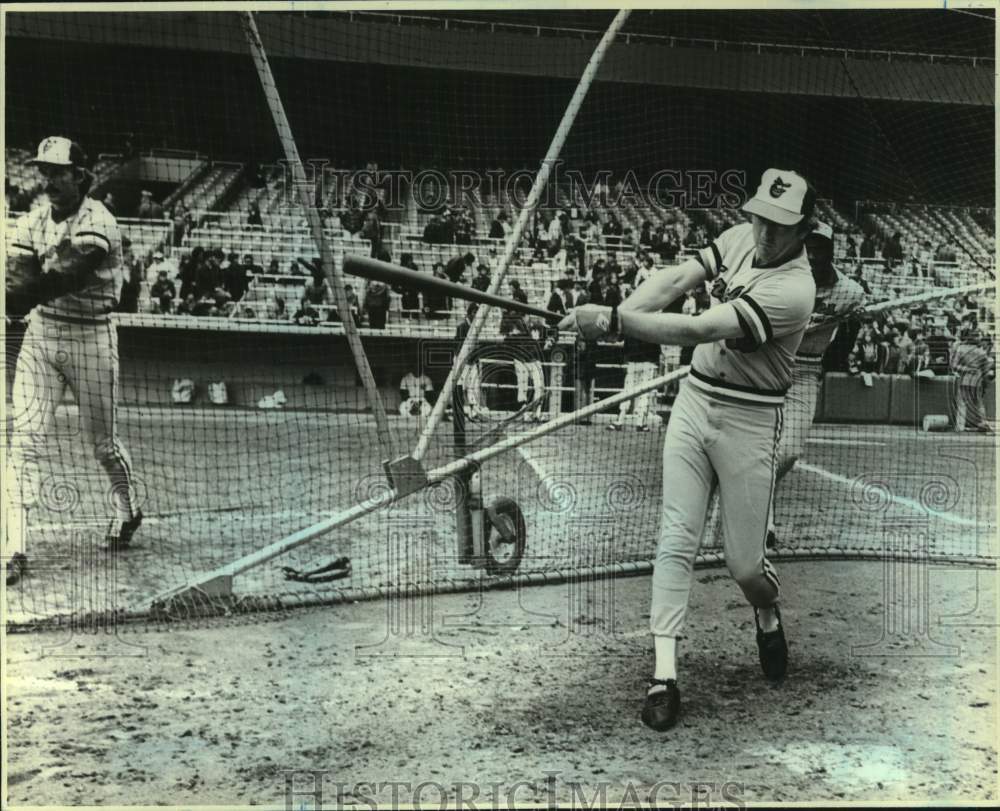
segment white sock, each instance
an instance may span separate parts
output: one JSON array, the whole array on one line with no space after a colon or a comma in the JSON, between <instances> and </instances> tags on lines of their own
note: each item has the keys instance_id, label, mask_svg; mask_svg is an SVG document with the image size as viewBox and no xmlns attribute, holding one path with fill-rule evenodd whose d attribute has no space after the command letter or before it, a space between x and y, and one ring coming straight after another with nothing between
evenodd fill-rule
<instances>
[{"instance_id":1,"label":"white sock","mask_svg":"<svg viewBox=\"0 0 1000 811\"><path fill-rule=\"evenodd\" d=\"M676 679L677 675L676 666L676 637L654 636L655 658L654 678L660 680Z\"/></svg>"},{"instance_id":2,"label":"white sock","mask_svg":"<svg viewBox=\"0 0 1000 811\"><path fill-rule=\"evenodd\" d=\"M779 628L779 623L777 615L773 607L761 608L757 609L758 618L758 622L762 631L766 633L775 631Z\"/></svg>"}]
</instances>

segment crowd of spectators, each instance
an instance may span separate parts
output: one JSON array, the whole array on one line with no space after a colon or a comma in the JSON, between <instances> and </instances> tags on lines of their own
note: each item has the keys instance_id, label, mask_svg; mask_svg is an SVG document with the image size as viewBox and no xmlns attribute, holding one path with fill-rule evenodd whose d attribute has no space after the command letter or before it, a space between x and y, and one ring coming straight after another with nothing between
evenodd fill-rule
<instances>
[{"instance_id":1,"label":"crowd of spectators","mask_svg":"<svg viewBox=\"0 0 1000 811\"><path fill-rule=\"evenodd\" d=\"M915 376L931 376L949 373L951 355L958 341L981 335L979 319L979 305L972 296L960 296L951 301L930 303L910 308L893 308L848 321L842 329L852 344L845 358L834 353L827 368L834 371L845 371L855 374L901 374Z\"/></svg>"}]
</instances>

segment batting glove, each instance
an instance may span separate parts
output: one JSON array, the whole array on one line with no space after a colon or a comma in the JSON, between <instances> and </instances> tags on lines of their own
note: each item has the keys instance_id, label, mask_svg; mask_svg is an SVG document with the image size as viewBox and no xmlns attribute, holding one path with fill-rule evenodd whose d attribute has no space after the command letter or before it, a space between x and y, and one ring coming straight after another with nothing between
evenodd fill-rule
<instances>
[{"instance_id":1,"label":"batting glove","mask_svg":"<svg viewBox=\"0 0 1000 811\"><path fill-rule=\"evenodd\" d=\"M611 307L591 304L586 304L572 309L569 315L562 319L558 325L560 330L576 330L577 334L585 340L594 340L607 334L611 326Z\"/></svg>"}]
</instances>

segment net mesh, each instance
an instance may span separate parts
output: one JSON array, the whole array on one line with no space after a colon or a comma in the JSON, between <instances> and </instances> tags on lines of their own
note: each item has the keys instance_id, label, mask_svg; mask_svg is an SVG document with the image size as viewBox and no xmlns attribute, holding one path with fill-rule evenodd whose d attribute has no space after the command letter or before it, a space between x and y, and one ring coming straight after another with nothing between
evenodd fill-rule
<instances>
[{"instance_id":1,"label":"net mesh","mask_svg":"<svg viewBox=\"0 0 1000 811\"><path fill-rule=\"evenodd\" d=\"M504 568L473 566L463 548L476 503L468 473L439 477L398 501L382 464L413 452L467 330L465 303L339 276L346 254L374 255L478 285L504 274L500 292L551 309L627 295L647 271L680 261L743 217L738 208L767 166L797 167L820 191L818 215L834 228L836 265L867 288L870 312L846 319L824 360L825 381L814 385L815 412L785 410L802 424L799 461L779 484L774 513L777 554L878 554L888 525L913 527L902 552L976 561L995 559L995 454L991 440L953 430L959 415L972 429L993 418L993 396L982 374L955 375L969 332L994 336L993 292L958 289L990 283L994 272L994 23L991 15L948 12L755 12L751 15L634 12L600 64L509 268L502 265L505 241L611 13L462 14L261 13L254 16L271 74L258 72L242 17L236 13L7 14L6 171L9 251L25 211L41 256L66 234L37 226L50 187L27 161L45 137L64 134L85 147L94 179L88 192L112 213L122 240L115 346L104 327L37 316L7 326L8 492L26 524L5 558L23 549L30 568L8 595L8 622L20 625L89 612L146 611L155 599L198 585L207 601L231 588L249 607L493 582ZM431 472L483 446L531 440L484 460L478 470L484 504L511 498L524 516L528 544L516 573L530 580L644 563L657 547L661 491L663 430L683 374L607 408L600 401L688 363L678 348L627 357L621 344L577 345L565 334L554 340L537 323L492 310L459 386L454 417L435 426L421 464ZM314 279L299 258L324 268L285 147L294 139L334 266ZM281 566L305 573L346 556L352 568L332 585L288 580ZM102 548L140 508L144 519L129 549L111 555ZM702 551L711 558L720 549L721 533L711 520ZM707 291L696 291L684 305L695 313L708 305ZM353 356L349 333L359 334L365 362ZM287 115L287 131L273 117L276 98ZM389 419L372 416L376 390ZM346 311L334 303L343 282Z\"/></svg>"}]
</instances>

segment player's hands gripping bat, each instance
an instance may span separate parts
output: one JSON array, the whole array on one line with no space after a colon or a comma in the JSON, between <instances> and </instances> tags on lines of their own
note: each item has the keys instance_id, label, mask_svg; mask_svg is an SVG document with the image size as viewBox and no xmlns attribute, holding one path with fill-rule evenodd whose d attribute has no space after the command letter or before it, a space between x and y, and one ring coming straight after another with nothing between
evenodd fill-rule
<instances>
[{"instance_id":1,"label":"player's hands gripping bat","mask_svg":"<svg viewBox=\"0 0 1000 811\"><path fill-rule=\"evenodd\" d=\"M558 326L560 330L575 330L579 336L586 340L595 340L607 334L611 328L611 307L593 304L588 304L575 307L560 322Z\"/></svg>"}]
</instances>

